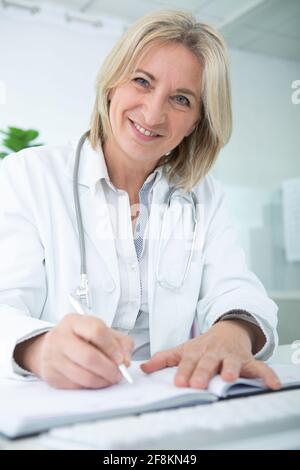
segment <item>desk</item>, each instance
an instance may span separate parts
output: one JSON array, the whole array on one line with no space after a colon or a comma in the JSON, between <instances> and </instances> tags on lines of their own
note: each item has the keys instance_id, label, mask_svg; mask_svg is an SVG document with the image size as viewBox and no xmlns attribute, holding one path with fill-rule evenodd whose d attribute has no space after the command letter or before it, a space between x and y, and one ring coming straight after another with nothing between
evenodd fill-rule
<instances>
[{"instance_id":1,"label":"desk","mask_svg":"<svg viewBox=\"0 0 300 470\"><path fill-rule=\"evenodd\" d=\"M35 437L22 438L14 440L10 440L2 437L0 437L0 449L15 450L43 450L44 448L40 436L33 436ZM256 443L254 438L252 445L254 447L259 444L259 448L269 447L271 444L279 448L285 447L286 449L292 443L293 446L298 444L293 443L293 434L288 429L277 437L265 435L262 443L260 436L260 441ZM290 345L284 345L279 347L277 352L273 358L274 362L288 364L291 362L291 356L294 350L292 349ZM191 440L186 439L192 439L182 435L182 444L181 449L188 448L191 444ZM238 442L231 444L230 448L240 448L238 447L244 448L245 441L243 442ZM229 448L225 443L223 448ZM278 440L277 443L273 439ZM300 447L300 441L299 443L299 449Z\"/></svg>"}]
</instances>

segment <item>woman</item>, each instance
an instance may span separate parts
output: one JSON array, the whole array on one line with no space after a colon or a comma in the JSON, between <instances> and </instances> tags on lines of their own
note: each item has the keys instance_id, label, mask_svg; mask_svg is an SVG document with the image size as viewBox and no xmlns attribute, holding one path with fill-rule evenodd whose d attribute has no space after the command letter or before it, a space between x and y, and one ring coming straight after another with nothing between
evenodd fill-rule
<instances>
[{"instance_id":1,"label":"woman","mask_svg":"<svg viewBox=\"0 0 300 470\"><path fill-rule=\"evenodd\" d=\"M97 79L96 98L90 130L82 148L77 183L83 220L88 271L93 303L90 315L82 316L72 312L67 296L77 288L80 269L79 243L72 189L76 145L30 149L8 157L1 166L0 197L0 237L1 265L0 269L1 363L3 373L27 377L31 372L57 388L101 388L117 383L122 378L117 365L135 359L146 360L141 369L147 373L169 366L178 366L174 380L176 385L206 388L209 380L218 371L225 380L233 380L239 376L261 377L270 388L280 388L279 380L269 367L259 360L271 356L276 343L276 305L270 300L258 279L248 270L226 211L223 192L218 182L208 173L221 149L228 141L231 130L231 109L226 49L220 35L207 25L197 23L193 17L183 12L162 11L143 17L126 32L105 61ZM166 198L171 188L175 190L165 220ZM193 323L199 331L193 339L190 334Z\"/></svg>"}]
</instances>

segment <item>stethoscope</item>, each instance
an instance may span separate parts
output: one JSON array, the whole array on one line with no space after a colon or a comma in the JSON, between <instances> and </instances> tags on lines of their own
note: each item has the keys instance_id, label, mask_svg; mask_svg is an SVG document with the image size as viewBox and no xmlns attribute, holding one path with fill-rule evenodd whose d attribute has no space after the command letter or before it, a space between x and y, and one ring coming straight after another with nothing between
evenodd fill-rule
<instances>
[{"instance_id":1,"label":"stethoscope","mask_svg":"<svg viewBox=\"0 0 300 470\"><path fill-rule=\"evenodd\" d=\"M85 141L88 136L90 131L86 131L81 137L78 142L75 155L75 160L73 172L73 194L79 239L80 253L80 284L76 290L76 295L80 301L86 305L90 310L91 306L91 298L89 294L89 286L87 273L86 258L85 240L80 203L79 198L78 183L79 167L81 150ZM192 231L192 241L187 262L180 281L178 282L172 282L160 276L159 269L163 240L161 235L159 240L158 255L156 267L156 280L162 287L170 289L180 289L185 281L192 259L195 247L195 243L197 230L197 197L193 191L187 192L180 194L177 187L171 187L166 196L164 202L165 208L162 217L161 234L165 231L166 217L171 204L172 198L175 197L175 192L177 192L176 197L181 197L191 204L192 212L192 222L193 226Z\"/></svg>"}]
</instances>

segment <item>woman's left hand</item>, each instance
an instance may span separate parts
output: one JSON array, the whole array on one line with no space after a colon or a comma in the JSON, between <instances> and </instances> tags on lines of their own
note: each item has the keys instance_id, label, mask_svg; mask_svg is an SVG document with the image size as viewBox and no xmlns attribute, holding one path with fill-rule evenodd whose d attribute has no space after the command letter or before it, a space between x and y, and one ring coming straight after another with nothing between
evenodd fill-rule
<instances>
[{"instance_id":1,"label":"woman's left hand","mask_svg":"<svg viewBox=\"0 0 300 470\"><path fill-rule=\"evenodd\" d=\"M175 385L179 387L190 387L202 389L206 389L210 380L215 374L220 373L222 378L226 381L235 381L238 377L261 378L267 387L275 390L281 387L280 381L274 371L263 362L256 360L252 353L253 325L242 320L231 319L217 322L207 332L176 347L154 354L151 359L141 365L141 369L147 374L166 367L178 366L174 381Z\"/></svg>"}]
</instances>

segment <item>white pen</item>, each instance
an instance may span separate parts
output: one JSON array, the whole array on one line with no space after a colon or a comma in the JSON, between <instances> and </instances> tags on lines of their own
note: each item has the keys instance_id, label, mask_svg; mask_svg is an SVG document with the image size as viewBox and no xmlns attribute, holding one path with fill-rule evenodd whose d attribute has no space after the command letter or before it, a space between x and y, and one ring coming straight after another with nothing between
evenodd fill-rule
<instances>
[{"instance_id":1,"label":"white pen","mask_svg":"<svg viewBox=\"0 0 300 470\"><path fill-rule=\"evenodd\" d=\"M74 295L70 294L69 295L68 297L71 304L77 313L83 315L87 314L82 305L79 301ZM133 380L126 367L124 364L119 364L118 367L124 378L131 384L133 383Z\"/></svg>"}]
</instances>

